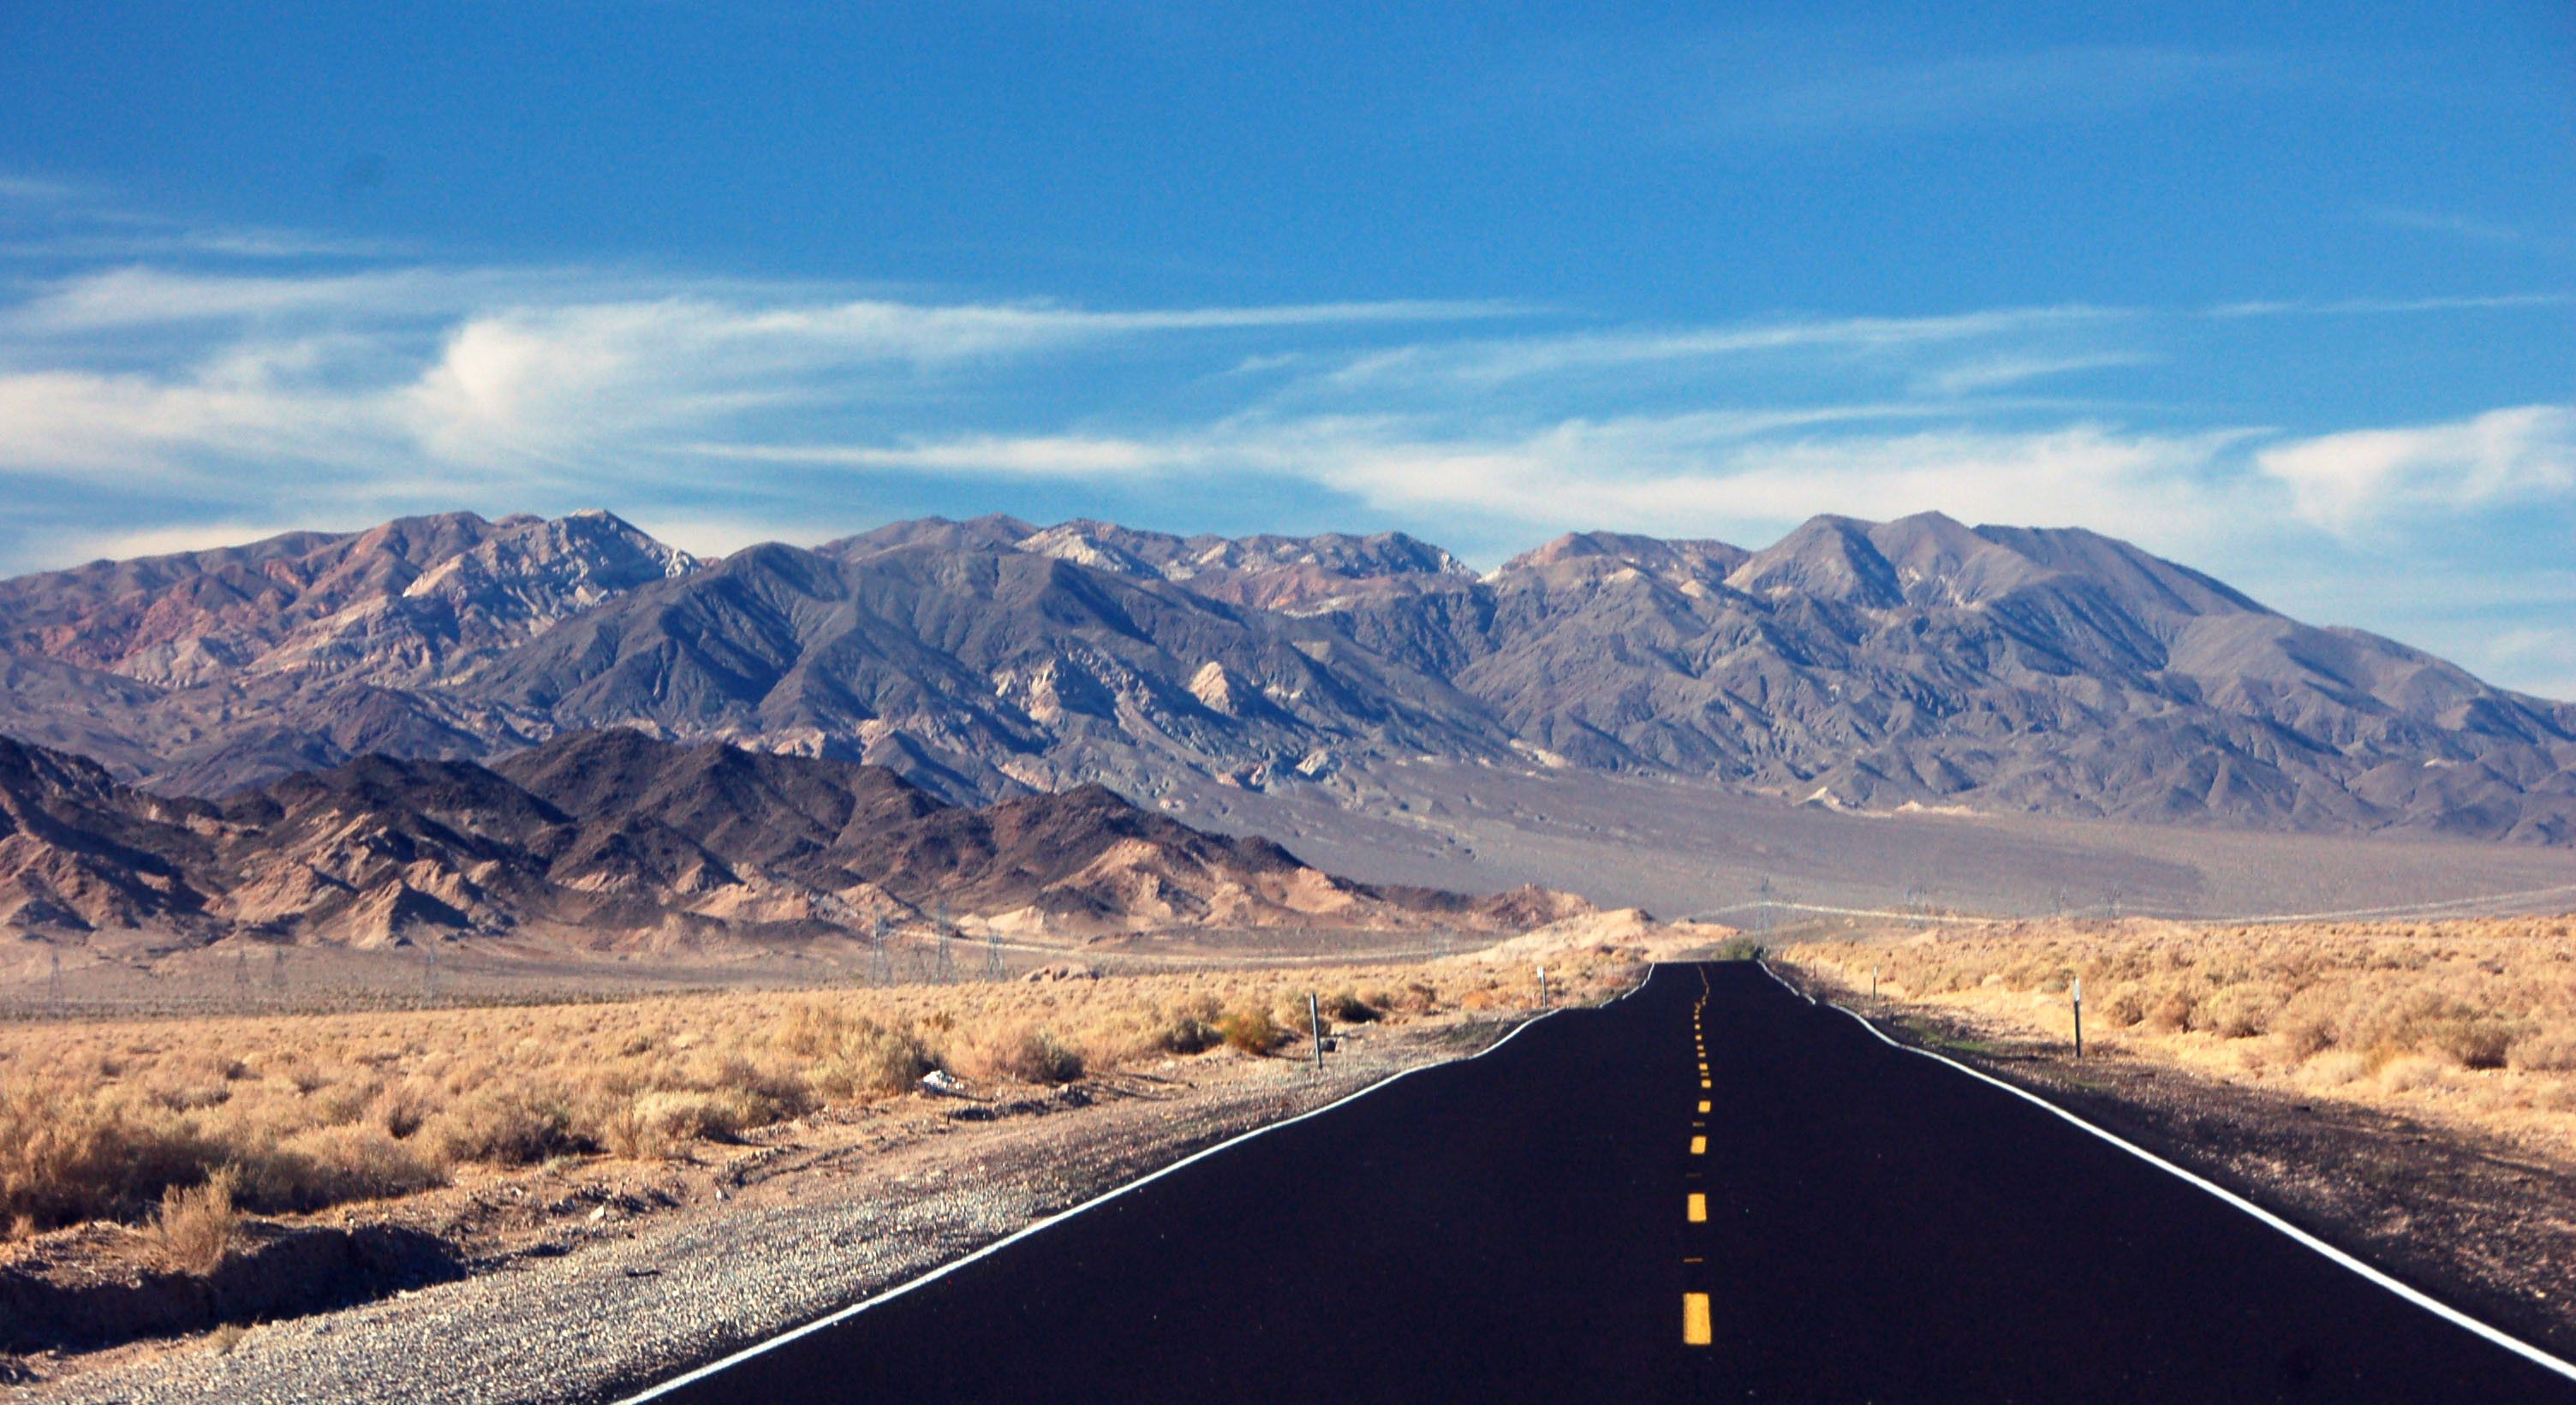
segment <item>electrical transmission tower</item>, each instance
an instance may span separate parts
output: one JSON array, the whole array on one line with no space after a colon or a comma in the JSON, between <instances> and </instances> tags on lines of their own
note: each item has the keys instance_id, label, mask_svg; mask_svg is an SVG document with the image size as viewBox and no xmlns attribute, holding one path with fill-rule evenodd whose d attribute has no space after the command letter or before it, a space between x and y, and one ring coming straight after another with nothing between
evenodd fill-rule
<instances>
[{"instance_id":1,"label":"electrical transmission tower","mask_svg":"<svg viewBox=\"0 0 2576 1405\"><path fill-rule=\"evenodd\" d=\"M57 1015L63 1014L65 1006L65 997L62 979L61 958L59 950L50 952L50 971L48 985L48 999Z\"/></svg>"},{"instance_id":2,"label":"electrical transmission tower","mask_svg":"<svg viewBox=\"0 0 2576 1405\"><path fill-rule=\"evenodd\" d=\"M423 998L425 1003L434 1003L437 997L438 965L437 950L433 939L431 944L423 944Z\"/></svg>"},{"instance_id":3,"label":"electrical transmission tower","mask_svg":"<svg viewBox=\"0 0 2576 1405\"><path fill-rule=\"evenodd\" d=\"M934 983L949 984L956 980L953 952L954 927L948 923L943 910L938 920L935 961L933 976Z\"/></svg>"},{"instance_id":4,"label":"electrical transmission tower","mask_svg":"<svg viewBox=\"0 0 2576 1405\"><path fill-rule=\"evenodd\" d=\"M988 982L1004 982L1007 978L1002 946L998 931L988 930L983 973L983 979Z\"/></svg>"},{"instance_id":5,"label":"electrical transmission tower","mask_svg":"<svg viewBox=\"0 0 2576 1405\"><path fill-rule=\"evenodd\" d=\"M888 923L883 916L872 919L870 934L867 940L868 962L865 983L874 986L886 986L894 983L889 948Z\"/></svg>"}]
</instances>

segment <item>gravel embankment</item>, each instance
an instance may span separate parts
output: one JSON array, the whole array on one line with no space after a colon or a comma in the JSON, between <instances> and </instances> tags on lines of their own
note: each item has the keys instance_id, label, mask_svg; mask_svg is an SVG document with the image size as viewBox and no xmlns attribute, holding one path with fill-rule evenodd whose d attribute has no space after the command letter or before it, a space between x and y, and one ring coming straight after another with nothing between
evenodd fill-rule
<instances>
[{"instance_id":1,"label":"gravel embankment","mask_svg":"<svg viewBox=\"0 0 2576 1405\"><path fill-rule=\"evenodd\" d=\"M208 1340L182 1344L4 1394L33 1402L605 1401L860 1299L1237 1132L1319 1105L1400 1071L1465 1053L1453 1030L1360 1040L1318 1077L1289 1060L1246 1062L1190 1076L1199 1081L1108 1080L989 1121L942 1117L927 1133L881 1151L746 1162L739 1188L706 1205L598 1225L598 1237L566 1254L515 1258L499 1270L344 1311L254 1328L225 1353Z\"/></svg>"}]
</instances>

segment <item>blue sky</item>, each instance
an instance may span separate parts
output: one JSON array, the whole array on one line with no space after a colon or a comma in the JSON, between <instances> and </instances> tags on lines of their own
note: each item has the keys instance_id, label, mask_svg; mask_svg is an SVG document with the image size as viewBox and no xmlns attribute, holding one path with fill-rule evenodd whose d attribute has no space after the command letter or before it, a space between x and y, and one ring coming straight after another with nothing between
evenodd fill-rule
<instances>
[{"instance_id":1,"label":"blue sky","mask_svg":"<svg viewBox=\"0 0 2576 1405\"><path fill-rule=\"evenodd\" d=\"M823 538L921 512L1093 515L1176 530L1410 529L1486 565L1567 528L1602 526L1764 543L1815 511L2097 527L2215 572L2293 614L2396 634L2511 685L2576 698L2576 10L2553 4L1953 6L1936 22L1898 5L1295 7L944 4L831 7L498 4L263 6L256 24L200 6L36 3L0 7L0 565L16 571L421 511L611 508L692 549Z\"/></svg>"}]
</instances>

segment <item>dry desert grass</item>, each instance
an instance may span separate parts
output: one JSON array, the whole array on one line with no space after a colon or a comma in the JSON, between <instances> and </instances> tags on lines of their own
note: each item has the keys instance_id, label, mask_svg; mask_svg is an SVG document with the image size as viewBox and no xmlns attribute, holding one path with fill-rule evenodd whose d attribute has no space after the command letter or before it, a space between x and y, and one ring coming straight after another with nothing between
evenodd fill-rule
<instances>
[{"instance_id":1,"label":"dry desert grass","mask_svg":"<svg viewBox=\"0 0 2576 1405\"><path fill-rule=\"evenodd\" d=\"M2161 923L2022 923L1793 943L1782 956L1865 992L1875 967L1883 998L1928 1004L2059 1039L2071 1037L2070 983L2083 978L2088 1047L2171 1062L2223 1079L2372 1104L2504 1134L2566 1157L2576 1157L2576 917L2205 928Z\"/></svg>"},{"instance_id":2,"label":"dry desert grass","mask_svg":"<svg viewBox=\"0 0 2576 1405\"><path fill-rule=\"evenodd\" d=\"M88 1219L147 1220L168 1262L201 1271L220 1261L235 1213L307 1211L347 1201L396 1197L486 1169L578 1156L664 1157L829 1105L902 1095L933 1067L979 1083L1045 1083L1226 1046L1257 1053L1307 1033L1306 993L1319 990L1339 1025L1529 1004L1527 970L1464 958L1403 967L1234 971L1052 982L728 993L629 1001L407 1012L0 1026L0 1224L17 1236ZM1550 978L1569 999L1606 995L1633 954L1598 945L1552 959Z\"/></svg>"}]
</instances>

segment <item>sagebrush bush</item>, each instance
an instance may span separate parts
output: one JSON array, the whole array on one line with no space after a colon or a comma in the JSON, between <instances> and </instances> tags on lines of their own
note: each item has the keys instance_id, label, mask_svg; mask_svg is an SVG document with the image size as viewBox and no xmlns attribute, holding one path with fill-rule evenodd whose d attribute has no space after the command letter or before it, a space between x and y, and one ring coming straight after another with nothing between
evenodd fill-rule
<instances>
[{"instance_id":1,"label":"sagebrush bush","mask_svg":"<svg viewBox=\"0 0 2576 1405\"><path fill-rule=\"evenodd\" d=\"M202 1276L213 1273L230 1253L241 1220L233 1197L239 1174L232 1166L218 1166L197 1186L168 1186L147 1232L157 1257L171 1270Z\"/></svg>"},{"instance_id":2,"label":"sagebrush bush","mask_svg":"<svg viewBox=\"0 0 2576 1405\"><path fill-rule=\"evenodd\" d=\"M1788 957L1832 969L1849 985L1880 969L1882 991L1900 999L1948 1001L2042 1025L2064 1037L2060 974L2084 977L2112 1048L2165 1054L2222 1077L2260 1081L2276 1077L2302 1088L2342 1090L2347 1097L2395 1097L2451 1115L2498 1118L2518 1131L2532 1130L2530 1115L2576 1111L2576 923L2564 917L2198 928L2167 924L2006 924L1895 941L1858 939L1801 943ZM2544 1133L2576 1147L2576 1119Z\"/></svg>"},{"instance_id":3,"label":"sagebrush bush","mask_svg":"<svg viewBox=\"0 0 2576 1405\"><path fill-rule=\"evenodd\" d=\"M387 1013L0 1026L0 1225L20 1236L99 1217L148 1225L167 1191L201 1186L215 1167L230 1166L236 1212L277 1214L410 1193L447 1182L463 1166L505 1168L600 1152L642 1158L686 1155L699 1143L741 1138L823 1104L905 1095L933 1066L1049 1084L1136 1062L1196 1054L1223 1041L1265 1054L1284 1038L1270 1011L1320 985L1335 990L1335 1018L1358 1022L1358 1005L1398 1019L1455 1007L1471 993L1505 1004L1492 968L1465 960L1409 968L1229 970L1042 985L984 984L648 997L611 1003L504 1006ZM1560 972L1569 994L1602 993L1632 973L1604 954L1571 961Z\"/></svg>"},{"instance_id":4,"label":"sagebrush bush","mask_svg":"<svg viewBox=\"0 0 2576 1405\"><path fill-rule=\"evenodd\" d=\"M562 1089L551 1086L486 1086L443 1111L424 1129L432 1144L448 1161L473 1161L505 1166L535 1163L596 1148L577 1128L572 1104Z\"/></svg>"},{"instance_id":5,"label":"sagebrush bush","mask_svg":"<svg viewBox=\"0 0 2576 1405\"><path fill-rule=\"evenodd\" d=\"M1373 1023L1381 1018L1381 1009L1352 991L1346 990L1324 998L1323 1011L1332 1020L1347 1024Z\"/></svg>"},{"instance_id":6,"label":"sagebrush bush","mask_svg":"<svg viewBox=\"0 0 2576 1405\"><path fill-rule=\"evenodd\" d=\"M1226 1044L1243 1053L1256 1056L1266 1056L1289 1036L1265 1009L1248 1009L1230 1012L1218 1023L1218 1029Z\"/></svg>"},{"instance_id":7,"label":"sagebrush bush","mask_svg":"<svg viewBox=\"0 0 2576 1405\"><path fill-rule=\"evenodd\" d=\"M1081 1056L1048 1030L1027 1025L1012 1025L982 1033L964 1043L958 1060L970 1075L988 1078L1005 1078L1032 1083L1064 1083L1080 1079L1085 1068Z\"/></svg>"}]
</instances>

